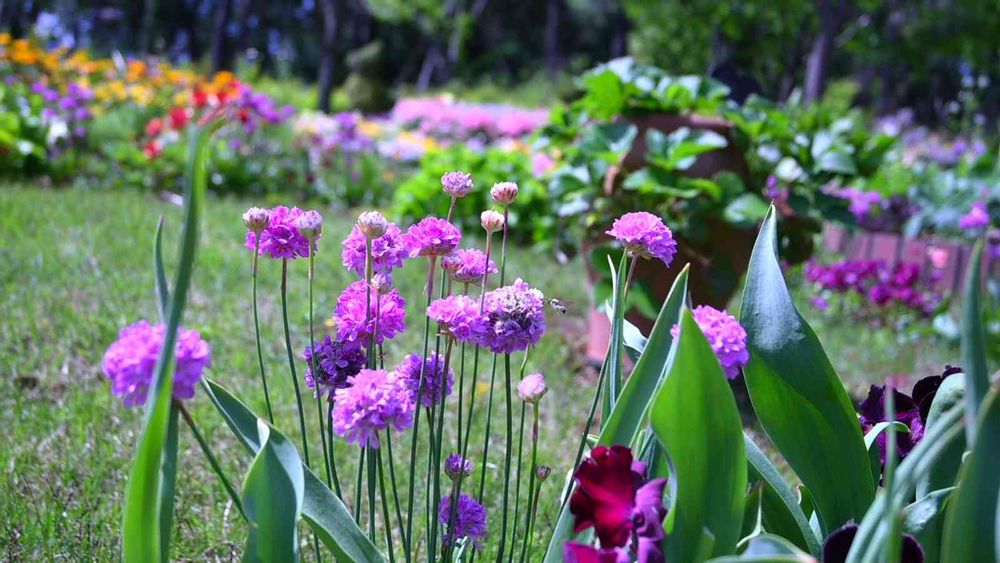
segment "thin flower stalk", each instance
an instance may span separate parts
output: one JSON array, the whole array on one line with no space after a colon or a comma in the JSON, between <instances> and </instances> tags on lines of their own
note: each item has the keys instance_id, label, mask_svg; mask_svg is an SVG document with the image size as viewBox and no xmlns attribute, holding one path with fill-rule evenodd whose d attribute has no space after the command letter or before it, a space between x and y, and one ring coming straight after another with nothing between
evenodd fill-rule
<instances>
[{"instance_id":1,"label":"thin flower stalk","mask_svg":"<svg viewBox=\"0 0 1000 563\"><path fill-rule=\"evenodd\" d=\"M524 537L519 561L523 562L526 561L528 547L531 542L531 536L535 515L537 508L537 493L535 485L537 465L537 454L539 431L539 404L535 402L532 409L533 413L533 419L531 435L532 444L531 455L531 461L529 467L528 502L528 506L527 519L525 525ZM541 484L539 481L539 490Z\"/></svg>"},{"instance_id":2,"label":"thin flower stalk","mask_svg":"<svg viewBox=\"0 0 1000 563\"><path fill-rule=\"evenodd\" d=\"M227 492L234 506L244 519L246 518L239 495L225 474L210 447L197 427L194 420L181 401L174 399L173 404L190 429L198 444L213 470L219 478Z\"/></svg>"},{"instance_id":3,"label":"thin flower stalk","mask_svg":"<svg viewBox=\"0 0 1000 563\"><path fill-rule=\"evenodd\" d=\"M259 313L258 309L257 288L260 238L258 237L255 242L252 258L251 287L252 303L256 348L259 369L268 419L272 425L274 422L273 413L266 379L260 334Z\"/></svg>"},{"instance_id":4,"label":"thin flower stalk","mask_svg":"<svg viewBox=\"0 0 1000 563\"><path fill-rule=\"evenodd\" d=\"M289 364L290 373L294 389L298 412L304 459L307 468L311 468L304 411L295 365L291 344L290 332L288 318L287 295L288 263L288 259L282 259L282 275L280 288L282 309L282 315L287 356Z\"/></svg>"},{"instance_id":5,"label":"thin flower stalk","mask_svg":"<svg viewBox=\"0 0 1000 563\"><path fill-rule=\"evenodd\" d=\"M322 394L317 383L314 395L316 404L317 418L319 425L327 486L332 488L331 452L332 442L328 446L324 422L322 402ZM315 352L314 305L314 296L313 292L314 286L315 262L315 245L311 243L308 260L308 288L309 314L308 319L310 343L310 350ZM316 353L311 353L310 358L311 367L313 374L318 373L316 362Z\"/></svg>"}]
</instances>

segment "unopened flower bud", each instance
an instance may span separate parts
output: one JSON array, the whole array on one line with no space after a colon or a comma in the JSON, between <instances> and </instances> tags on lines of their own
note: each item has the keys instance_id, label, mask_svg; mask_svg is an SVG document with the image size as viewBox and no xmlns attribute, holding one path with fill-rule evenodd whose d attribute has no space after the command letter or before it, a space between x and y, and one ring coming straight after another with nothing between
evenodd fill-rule
<instances>
[{"instance_id":1,"label":"unopened flower bud","mask_svg":"<svg viewBox=\"0 0 1000 563\"><path fill-rule=\"evenodd\" d=\"M391 275L385 272L378 272L373 275L371 282L371 286L378 294L383 295L387 294L392 290L393 286Z\"/></svg>"},{"instance_id":2,"label":"unopened flower bud","mask_svg":"<svg viewBox=\"0 0 1000 563\"><path fill-rule=\"evenodd\" d=\"M517 390L519 396L523 401L536 404L548 390L542 373L535 373L524 377L518 385Z\"/></svg>"},{"instance_id":3,"label":"unopened flower bud","mask_svg":"<svg viewBox=\"0 0 1000 563\"><path fill-rule=\"evenodd\" d=\"M468 194L473 190L474 186L472 179L471 174L458 171L445 173L441 178L441 181L444 192L454 198L461 198Z\"/></svg>"},{"instance_id":4,"label":"unopened flower bud","mask_svg":"<svg viewBox=\"0 0 1000 563\"><path fill-rule=\"evenodd\" d=\"M494 203L506 206L514 202L518 194L518 187L516 183L512 182L501 182L494 185L491 189L491 196Z\"/></svg>"},{"instance_id":5,"label":"unopened flower bud","mask_svg":"<svg viewBox=\"0 0 1000 563\"><path fill-rule=\"evenodd\" d=\"M504 218L502 214L493 210L488 210L481 213L481 222L482 226L486 231L488 233L493 233L501 230L504 225Z\"/></svg>"},{"instance_id":6,"label":"unopened flower bud","mask_svg":"<svg viewBox=\"0 0 1000 563\"><path fill-rule=\"evenodd\" d=\"M259 234L268 227L270 220L270 215L267 209L256 207L251 207L242 216L244 223L248 229L256 234Z\"/></svg>"},{"instance_id":7,"label":"unopened flower bud","mask_svg":"<svg viewBox=\"0 0 1000 563\"><path fill-rule=\"evenodd\" d=\"M296 227L303 237L311 241L319 239L322 233L323 222L323 218L317 211L311 210L305 212L296 219Z\"/></svg>"},{"instance_id":8,"label":"unopened flower bud","mask_svg":"<svg viewBox=\"0 0 1000 563\"><path fill-rule=\"evenodd\" d=\"M539 482L544 482L548 478L552 471L551 467L544 465L538 465L535 469L535 475Z\"/></svg>"},{"instance_id":9,"label":"unopened flower bud","mask_svg":"<svg viewBox=\"0 0 1000 563\"><path fill-rule=\"evenodd\" d=\"M456 481L464 477L471 475L472 469L472 462L463 458L460 454L454 453L449 455L444 464L444 472L452 481Z\"/></svg>"},{"instance_id":10,"label":"unopened flower bud","mask_svg":"<svg viewBox=\"0 0 1000 563\"><path fill-rule=\"evenodd\" d=\"M450 274L454 274L461 267L463 263L461 255L455 252L452 252L442 257L441 264L442 269Z\"/></svg>"},{"instance_id":11,"label":"unopened flower bud","mask_svg":"<svg viewBox=\"0 0 1000 563\"><path fill-rule=\"evenodd\" d=\"M382 214L376 211L368 211L360 214L356 223L359 229L367 238L372 239L378 238L384 235L388 227L388 222Z\"/></svg>"}]
</instances>

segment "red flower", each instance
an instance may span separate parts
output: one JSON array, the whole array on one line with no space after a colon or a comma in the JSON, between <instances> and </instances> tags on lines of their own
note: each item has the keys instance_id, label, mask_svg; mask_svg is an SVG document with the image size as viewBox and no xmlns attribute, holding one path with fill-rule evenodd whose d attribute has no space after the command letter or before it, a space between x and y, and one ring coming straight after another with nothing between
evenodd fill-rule
<instances>
[{"instance_id":1,"label":"red flower","mask_svg":"<svg viewBox=\"0 0 1000 563\"><path fill-rule=\"evenodd\" d=\"M564 563L632 563L632 558L628 551L622 548L602 549L598 549L588 545L574 542L567 542L564 546L563 556Z\"/></svg>"},{"instance_id":2,"label":"red flower","mask_svg":"<svg viewBox=\"0 0 1000 563\"><path fill-rule=\"evenodd\" d=\"M156 158L162 154L163 149L159 142L154 140L149 142L144 146L143 151L147 159L151 160Z\"/></svg>"},{"instance_id":3,"label":"red flower","mask_svg":"<svg viewBox=\"0 0 1000 563\"><path fill-rule=\"evenodd\" d=\"M168 115L171 128L178 130L182 129L188 124L189 116L187 109L182 107L176 107L171 109Z\"/></svg>"},{"instance_id":4,"label":"red flower","mask_svg":"<svg viewBox=\"0 0 1000 563\"><path fill-rule=\"evenodd\" d=\"M162 119L158 118L154 118L148 122L145 128L145 131L148 136L153 137L159 136L162 131L163 127L163 123Z\"/></svg>"},{"instance_id":5,"label":"red flower","mask_svg":"<svg viewBox=\"0 0 1000 563\"><path fill-rule=\"evenodd\" d=\"M574 476L578 486L570 501L570 508L575 517L574 532L579 532L593 526L603 549L627 546L634 531L640 538L640 545L631 548L640 551L640 557L647 548L657 549L663 537L662 521L667 512L662 505L663 490L667 480L661 478L646 482L646 466L641 462L634 461L630 448L616 445L610 447L600 446L593 448L590 459L581 463ZM651 545L643 545L643 539L653 540Z\"/></svg>"},{"instance_id":6,"label":"red flower","mask_svg":"<svg viewBox=\"0 0 1000 563\"><path fill-rule=\"evenodd\" d=\"M208 104L209 100L208 94L199 88L195 88L192 95L194 106L199 109L203 107Z\"/></svg>"}]
</instances>

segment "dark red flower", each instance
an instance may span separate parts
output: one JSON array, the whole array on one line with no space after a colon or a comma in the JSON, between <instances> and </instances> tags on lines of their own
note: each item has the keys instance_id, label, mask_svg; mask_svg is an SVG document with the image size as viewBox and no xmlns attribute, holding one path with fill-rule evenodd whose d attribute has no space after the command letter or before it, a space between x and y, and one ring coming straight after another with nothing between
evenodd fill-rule
<instances>
[{"instance_id":1,"label":"dark red flower","mask_svg":"<svg viewBox=\"0 0 1000 563\"><path fill-rule=\"evenodd\" d=\"M859 528L857 524L850 522L831 533L824 542L822 558L823 563L844 563L847 559L851 546ZM900 563L923 563L925 559L924 551L915 537L906 533L902 533L902 547Z\"/></svg>"},{"instance_id":2,"label":"dark red flower","mask_svg":"<svg viewBox=\"0 0 1000 563\"><path fill-rule=\"evenodd\" d=\"M909 428L909 432L896 432L896 456L901 461L923 437L924 428L916 402L909 396L894 389L895 420L904 424ZM885 406L885 386L878 386L872 385L867 397L860 407L860 416L859 421L865 434L879 423L887 421ZM887 449L887 432L883 431L878 435L877 440L882 464L886 461Z\"/></svg>"},{"instance_id":3,"label":"dark red flower","mask_svg":"<svg viewBox=\"0 0 1000 563\"><path fill-rule=\"evenodd\" d=\"M926 424L927 417L932 403L938 390L945 379L951 376L962 372L962 368L946 365L945 369L941 375L931 376L926 377L918 381L914 386L912 392L912 397L919 407L921 421Z\"/></svg>"},{"instance_id":4,"label":"dark red flower","mask_svg":"<svg viewBox=\"0 0 1000 563\"><path fill-rule=\"evenodd\" d=\"M640 560L649 561L656 560L651 552L643 559L642 552L648 549L659 550L659 543L663 539L662 520L667 513L662 504L663 490L667 480L661 478L646 482L646 465L633 460L632 451L627 447L617 445L609 447L599 446L592 450L590 459L584 461L573 476L578 486L570 500L570 508L575 518L574 531L579 532L593 526L603 549L627 546L634 531L640 540L640 545L631 548L640 552Z\"/></svg>"},{"instance_id":5,"label":"dark red flower","mask_svg":"<svg viewBox=\"0 0 1000 563\"><path fill-rule=\"evenodd\" d=\"M145 128L146 134L151 137L156 137L161 133L163 128L163 124L162 119L158 118L154 118L148 122Z\"/></svg>"},{"instance_id":6,"label":"dark red flower","mask_svg":"<svg viewBox=\"0 0 1000 563\"><path fill-rule=\"evenodd\" d=\"M189 119L189 115L186 108L180 107L176 107L171 109L168 115L171 127L176 130L183 129L187 124Z\"/></svg>"},{"instance_id":7,"label":"dark red flower","mask_svg":"<svg viewBox=\"0 0 1000 563\"><path fill-rule=\"evenodd\" d=\"M194 106L199 109L203 107L208 104L209 100L209 96L206 92L199 88L195 88L192 95Z\"/></svg>"},{"instance_id":8,"label":"dark red flower","mask_svg":"<svg viewBox=\"0 0 1000 563\"><path fill-rule=\"evenodd\" d=\"M563 556L564 563L632 563L632 558L628 551L622 548L598 549L588 545L575 542L568 542L564 545Z\"/></svg>"}]
</instances>

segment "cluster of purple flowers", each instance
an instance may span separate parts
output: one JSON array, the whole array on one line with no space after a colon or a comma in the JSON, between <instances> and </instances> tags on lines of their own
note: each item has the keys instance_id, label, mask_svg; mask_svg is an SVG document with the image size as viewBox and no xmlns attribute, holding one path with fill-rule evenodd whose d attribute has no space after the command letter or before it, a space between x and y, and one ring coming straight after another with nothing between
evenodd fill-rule
<instances>
[{"instance_id":1,"label":"cluster of purple flowers","mask_svg":"<svg viewBox=\"0 0 1000 563\"><path fill-rule=\"evenodd\" d=\"M525 350L537 344L546 330L544 313L545 299L541 291L531 287L521 279L517 279L512 285L501 287L486 293L481 304L467 296L450 296L432 302L426 314L437 322L445 334L454 337L456 341L480 345L496 353L509 353Z\"/></svg>"},{"instance_id":2,"label":"cluster of purple flowers","mask_svg":"<svg viewBox=\"0 0 1000 563\"><path fill-rule=\"evenodd\" d=\"M632 255L646 259L657 258L669 267L677 251L677 245L670 230L659 217L646 212L626 213L615 220L612 227L606 233L619 241Z\"/></svg>"},{"instance_id":3,"label":"cluster of purple flowers","mask_svg":"<svg viewBox=\"0 0 1000 563\"><path fill-rule=\"evenodd\" d=\"M745 366L749 360L749 353L747 347L747 335L744 329L734 317L725 311L721 311L706 305L699 305L692 310L692 315L720 362L727 378L731 380L739 376L741 368ZM677 324L671 328L671 333L674 339L679 338L680 328Z\"/></svg>"},{"instance_id":4,"label":"cluster of purple flowers","mask_svg":"<svg viewBox=\"0 0 1000 563\"><path fill-rule=\"evenodd\" d=\"M64 94L42 82L35 82L31 88L32 92L40 96L44 104L41 115L43 120L51 127L65 127L65 134L77 139L82 138L87 134L85 124L94 117L89 106L94 97L91 90L76 83L69 83Z\"/></svg>"},{"instance_id":5,"label":"cluster of purple flowers","mask_svg":"<svg viewBox=\"0 0 1000 563\"><path fill-rule=\"evenodd\" d=\"M103 370L111 382L112 392L121 397L125 406L130 407L145 404L167 327L162 324L151 325L145 319L121 329L117 340L107 350L103 359ZM194 395L194 387L201 379L204 369L211 364L211 348L196 331L179 327L175 355L173 397L177 399L191 399Z\"/></svg>"},{"instance_id":6,"label":"cluster of purple flowers","mask_svg":"<svg viewBox=\"0 0 1000 563\"><path fill-rule=\"evenodd\" d=\"M238 88L239 94L232 103L238 117L248 135L253 133L263 124L280 124L295 114L295 106L287 105L279 107L273 99L267 95L256 91L248 85L240 84Z\"/></svg>"},{"instance_id":7,"label":"cluster of purple flowers","mask_svg":"<svg viewBox=\"0 0 1000 563\"><path fill-rule=\"evenodd\" d=\"M464 493L460 493L454 512L452 508L452 496L448 495L441 499L438 512L439 522L446 527L442 539L444 546L452 545L467 537L477 549L482 549L482 542L488 537L488 526L487 513L484 506ZM452 522L452 513L455 517Z\"/></svg>"},{"instance_id":8,"label":"cluster of purple flowers","mask_svg":"<svg viewBox=\"0 0 1000 563\"><path fill-rule=\"evenodd\" d=\"M303 352L303 358L306 364L305 381L308 387L315 389L316 394L326 393L331 400L336 389L346 387L349 378L359 373L366 363L365 351L359 346L353 346L345 345L345 341L339 340L334 341L330 336L325 336L323 340L313 347L307 346ZM313 371L314 361L316 370Z\"/></svg>"},{"instance_id":9,"label":"cluster of purple flowers","mask_svg":"<svg viewBox=\"0 0 1000 563\"><path fill-rule=\"evenodd\" d=\"M495 262L487 257L485 253L477 249L458 249L442 257L442 266L449 274L452 280L457 283L476 285L481 285L485 275L499 272Z\"/></svg>"},{"instance_id":10,"label":"cluster of purple flowers","mask_svg":"<svg viewBox=\"0 0 1000 563\"><path fill-rule=\"evenodd\" d=\"M306 212L296 207L277 206L269 210L266 225L259 233L253 229L249 229L246 235L245 246L252 251L256 248L259 254L268 256L275 259L293 259L308 256L310 251L309 241L300 231L297 225L297 220Z\"/></svg>"},{"instance_id":11,"label":"cluster of purple flowers","mask_svg":"<svg viewBox=\"0 0 1000 563\"><path fill-rule=\"evenodd\" d=\"M395 269L401 267L406 254L400 229L394 224L388 224L384 234L371 240L371 265L374 273L390 273ZM342 261L343 266L361 277L365 277L366 247L366 235L355 225L349 235L343 242Z\"/></svg>"},{"instance_id":12,"label":"cluster of purple flowers","mask_svg":"<svg viewBox=\"0 0 1000 563\"><path fill-rule=\"evenodd\" d=\"M383 292L370 285L364 280L358 280L349 285L338 298L333 317L337 330L337 337L347 346L363 347L370 337L374 336L376 344L380 344L406 330L405 315L406 302L397 289L393 288Z\"/></svg>"},{"instance_id":13,"label":"cluster of purple flowers","mask_svg":"<svg viewBox=\"0 0 1000 563\"><path fill-rule=\"evenodd\" d=\"M478 104L457 102L444 98L410 98L399 100L394 107L391 114L392 121L402 124L413 125L426 134L448 140L467 139L476 135L485 135L489 140L507 138L518 138L531 133L547 123L549 110L539 109L527 109L499 104Z\"/></svg>"},{"instance_id":14,"label":"cluster of purple flowers","mask_svg":"<svg viewBox=\"0 0 1000 563\"><path fill-rule=\"evenodd\" d=\"M845 260L825 265L815 261L808 263L804 271L806 280L825 290L839 294L853 293L863 297L872 304L882 307L893 305L902 306L915 311L922 315L930 315L939 302L939 296L929 288L928 281L933 281L933 274L930 280L923 276L919 264L902 262L890 267L884 262L877 260ZM816 301L822 306L824 302Z\"/></svg>"},{"instance_id":15,"label":"cluster of purple flowers","mask_svg":"<svg viewBox=\"0 0 1000 563\"><path fill-rule=\"evenodd\" d=\"M428 407L443 403L444 399L451 394L454 380L453 370L449 367L446 374L444 371L444 358L436 353L432 352L430 356L422 360L418 354L408 354L394 370L401 379L405 381L414 403L418 401L421 406Z\"/></svg>"},{"instance_id":16,"label":"cluster of purple flowers","mask_svg":"<svg viewBox=\"0 0 1000 563\"><path fill-rule=\"evenodd\" d=\"M825 190L830 193L847 201L849 210L857 221L861 221L873 215L887 205L887 201L878 192L866 191L851 187L843 188L832 187Z\"/></svg>"},{"instance_id":17,"label":"cluster of purple flowers","mask_svg":"<svg viewBox=\"0 0 1000 563\"><path fill-rule=\"evenodd\" d=\"M971 206L970 210L959 219L959 228L963 230L976 231L986 228L990 225L990 219L989 212L986 202L978 201Z\"/></svg>"},{"instance_id":18,"label":"cluster of purple flowers","mask_svg":"<svg viewBox=\"0 0 1000 563\"><path fill-rule=\"evenodd\" d=\"M411 226L403 236L403 243L409 257L414 258L423 256L436 257L444 256L456 249L460 243L462 236L460 231L452 224L446 220L435 217L427 217Z\"/></svg>"},{"instance_id":19,"label":"cluster of purple flowers","mask_svg":"<svg viewBox=\"0 0 1000 563\"><path fill-rule=\"evenodd\" d=\"M380 446L379 432L391 428L401 432L412 425L415 408L408 383L396 373L383 370L362 369L359 373L348 380L348 385L335 391L332 418L333 429L347 441L361 447L369 447L376 448Z\"/></svg>"}]
</instances>

